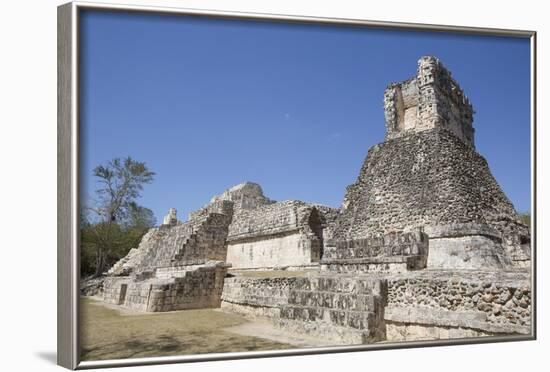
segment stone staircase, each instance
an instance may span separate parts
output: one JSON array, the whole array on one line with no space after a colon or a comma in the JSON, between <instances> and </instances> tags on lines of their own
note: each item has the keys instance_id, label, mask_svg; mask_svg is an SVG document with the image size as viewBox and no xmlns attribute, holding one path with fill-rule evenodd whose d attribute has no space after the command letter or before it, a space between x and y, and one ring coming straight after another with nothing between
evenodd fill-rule
<instances>
[{"instance_id":1,"label":"stone staircase","mask_svg":"<svg viewBox=\"0 0 550 372\"><path fill-rule=\"evenodd\" d=\"M290 290L288 304L282 306L278 323L279 327L294 333L315 337L320 337L336 344L364 344L384 340L385 336L384 310L387 300L387 281L382 279L345 276L341 275L320 275L312 277L297 278Z\"/></svg>"},{"instance_id":2,"label":"stone staircase","mask_svg":"<svg viewBox=\"0 0 550 372\"><path fill-rule=\"evenodd\" d=\"M192 234L185 238L185 239L179 246L176 252L172 261L181 261L195 253L193 250L197 245L198 240L196 232Z\"/></svg>"},{"instance_id":3,"label":"stone staircase","mask_svg":"<svg viewBox=\"0 0 550 372\"><path fill-rule=\"evenodd\" d=\"M216 260L225 261L226 257L225 244L225 240L227 236L227 228L232 218L224 214L214 213L210 213L208 216L194 222L194 226L192 232L177 242L177 248L171 260L172 265L190 264L195 264L202 260Z\"/></svg>"},{"instance_id":4,"label":"stone staircase","mask_svg":"<svg viewBox=\"0 0 550 372\"><path fill-rule=\"evenodd\" d=\"M108 271L107 274L109 275L118 276L123 275L127 275L129 274L129 270L125 269L125 265L134 257L135 257L138 252L138 248L132 248L128 253L128 254L115 263Z\"/></svg>"}]
</instances>

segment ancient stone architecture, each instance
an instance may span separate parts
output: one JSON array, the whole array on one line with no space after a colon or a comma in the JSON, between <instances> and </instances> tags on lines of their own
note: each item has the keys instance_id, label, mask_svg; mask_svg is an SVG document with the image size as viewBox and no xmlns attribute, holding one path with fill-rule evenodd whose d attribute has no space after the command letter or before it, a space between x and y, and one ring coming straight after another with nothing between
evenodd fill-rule
<instances>
[{"instance_id":1,"label":"ancient stone architecture","mask_svg":"<svg viewBox=\"0 0 550 372\"><path fill-rule=\"evenodd\" d=\"M409 80L403 82L390 84L384 93L384 103L386 123L386 139L399 138L415 132L438 128L444 128L451 132L469 146L474 147L473 109L468 99L450 73L436 57L426 56L419 59L417 74Z\"/></svg>"},{"instance_id":2,"label":"ancient stone architecture","mask_svg":"<svg viewBox=\"0 0 550 372\"><path fill-rule=\"evenodd\" d=\"M421 57L415 77L403 82L390 84L384 95L386 134L384 141L369 150L356 182L348 187L340 209L293 200L277 202L265 197L259 184L247 182L228 189L197 211L190 213L188 222L178 221L175 208L170 210L162 225L149 231L143 238L140 245L112 267L104 281L103 297L106 302L145 311L162 311L214 307L251 317L270 318L274 326L288 333L312 336L337 344L347 344L531 333L530 233L492 175L485 160L475 149L472 104L449 72L436 57Z\"/></svg>"},{"instance_id":3,"label":"ancient stone architecture","mask_svg":"<svg viewBox=\"0 0 550 372\"><path fill-rule=\"evenodd\" d=\"M323 215L316 207L299 201L287 201L283 202L265 205L254 209L246 210L242 209L236 213L233 221L229 228L227 243L227 261L234 268L256 269L263 268L271 269L275 268L302 267L317 265L320 259L323 245L323 229L325 222Z\"/></svg>"},{"instance_id":4,"label":"ancient stone architecture","mask_svg":"<svg viewBox=\"0 0 550 372\"><path fill-rule=\"evenodd\" d=\"M338 240L353 240L392 232L421 229L429 236L431 242L427 268L455 268L488 269L529 266L529 232L491 174L486 161L474 148L471 104L451 75L435 57L424 57L419 60L417 75L402 83L392 84L387 88L384 98L386 114L386 141L370 148L356 183L348 187L340 217L334 230L334 238Z\"/></svg>"},{"instance_id":5,"label":"ancient stone architecture","mask_svg":"<svg viewBox=\"0 0 550 372\"><path fill-rule=\"evenodd\" d=\"M224 277L229 267L241 269L296 269L310 267L318 267L323 247L323 230L326 224L324 213L333 219L335 212L333 208L312 205L298 201L275 202L265 197L259 184L247 182L233 187L214 197L201 209L191 213L187 222L178 221L176 209L171 208L160 226L151 230L143 237L139 247L132 250L109 270L107 279L103 283L103 295L106 302L144 311L165 311L195 308L219 307Z\"/></svg>"},{"instance_id":6,"label":"ancient stone architecture","mask_svg":"<svg viewBox=\"0 0 550 372\"><path fill-rule=\"evenodd\" d=\"M128 255L114 265L108 273L109 275L104 282L104 298L106 302L144 311L165 311L195 308L219 307L223 282L228 266L225 262L225 242L231 217L226 214L214 212L202 215L187 222L177 222L175 209L171 209L164 220L164 224L151 230L143 237L139 247L130 251Z\"/></svg>"}]
</instances>

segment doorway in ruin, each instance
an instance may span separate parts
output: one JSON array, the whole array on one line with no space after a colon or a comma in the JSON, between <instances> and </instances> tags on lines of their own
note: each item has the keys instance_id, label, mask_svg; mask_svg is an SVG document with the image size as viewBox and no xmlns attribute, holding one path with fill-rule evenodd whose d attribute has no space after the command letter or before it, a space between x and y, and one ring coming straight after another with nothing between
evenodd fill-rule
<instances>
[{"instance_id":1,"label":"doorway in ruin","mask_svg":"<svg viewBox=\"0 0 550 372\"><path fill-rule=\"evenodd\" d=\"M318 259L321 260L323 253L323 239L324 221L321 217L319 211L315 208L313 208L309 216L308 221L308 225L310 229L314 236L314 239L311 240L312 246L312 252L318 252Z\"/></svg>"},{"instance_id":2,"label":"doorway in ruin","mask_svg":"<svg viewBox=\"0 0 550 372\"><path fill-rule=\"evenodd\" d=\"M119 297L118 304L118 305L122 305L125 303L125 299L127 291L127 284L121 284Z\"/></svg>"}]
</instances>

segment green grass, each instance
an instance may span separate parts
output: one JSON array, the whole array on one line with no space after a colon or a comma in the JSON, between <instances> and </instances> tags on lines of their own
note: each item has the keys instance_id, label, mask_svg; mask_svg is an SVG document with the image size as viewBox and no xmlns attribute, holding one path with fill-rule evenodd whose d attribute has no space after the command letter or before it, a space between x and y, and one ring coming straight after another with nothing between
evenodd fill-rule
<instances>
[{"instance_id":1,"label":"green grass","mask_svg":"<svg viewBox=\"0 0 550 372\"><path fill-rule=\"evenodd\" d=\"M88 298L81 298L81 336L82 360L97 360L194 354L283 349L292 348L289 345L255 337L237 335L223 330L224 328L239 325L248 321L239 315L225 313L211 309L191 310L162 313L143 313L124 315L117 310L105 307L101 302Z\"/></svg>"}]
</instances>

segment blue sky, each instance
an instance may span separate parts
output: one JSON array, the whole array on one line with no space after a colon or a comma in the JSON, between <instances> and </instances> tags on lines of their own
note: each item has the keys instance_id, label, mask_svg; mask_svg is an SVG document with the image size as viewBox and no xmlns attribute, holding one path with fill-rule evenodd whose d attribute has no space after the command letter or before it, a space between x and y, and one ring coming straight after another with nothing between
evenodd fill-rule
<instances>
[{"instance_id":1,"label":"blue sky","mask_svg":"<svg viewBox=\"0 0 550 372\"><path fill-rule=\"evenodd\" d=\"M268 197L277 200L295 199L339 206L344 196L346 186L354 182L369 147L382 141L384 136L383 92L388 83L407 79L415 73L417 60L423 55L436 55L449 68L474 105L477 150L486 158L495 177L518 211L530 210L530 130L529 115L530 93L530 47L528 39L375 29L322 25L306 25L190 17L85 11L81 19L81 169L83 202L92 197L96 185L91 173L94 167L116 157L130 156L146 163L156 174L155 181L146 187L139 203L153 210L159 222L171 206L177 208L179 219L186 219L187 213L201 207L214 195L233 185L246 181L259 182Z\"/></svg>"}]
</instances>

